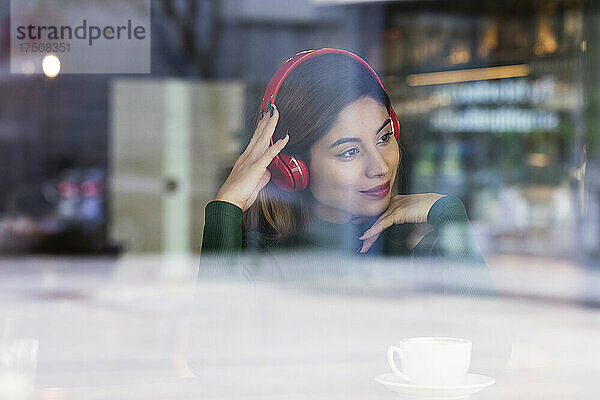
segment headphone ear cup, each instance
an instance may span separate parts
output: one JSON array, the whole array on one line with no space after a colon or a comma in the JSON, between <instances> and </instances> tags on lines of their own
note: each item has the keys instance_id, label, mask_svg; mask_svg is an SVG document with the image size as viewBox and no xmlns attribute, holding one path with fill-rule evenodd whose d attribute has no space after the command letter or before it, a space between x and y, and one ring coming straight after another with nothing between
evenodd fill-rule
<instances>
[{"instance_id":1,"label":"headphone ear cup","mask_svg":"<svg viewBox=\"0 0 600 400\"><path fill-rule=\"evenodd\" d=\"M280 157L281 153L276 156L272 160L267 169L271 172L271 179L277 187L285 191L294 191L294 178L292 173L289 167L288 168Z\"/></svg>"},{"instance_id":2,"label":"headphone ear cup","mask_svg":"<svg viewBox=\"0 0 600 400\"><path fill-rule=\"evenodd\" d=\"M309 182L308 168L303 161L290 156L284 153L279 153L277 165L278 165L278 170L281 174L281 178L277 177L274 181L281 189L288 191L299 191L303 190L308 186ZM279 180L280 184L277 183Z\"/></svg>"},{"instance_id":3,"label":"headphone ear cup","mask_svg":"<svg viewBox=\"0 0 600 400\"><path fill-rule=\"evenodd\" d=\"M298 167L298 171L301 175L300 180L296 179L296 182L300 182L302 184L297 185L296 190L299 191L303 190L307 188L309 184L309 173L308 168L305 162L297 159Z\"/></svg>"}]
</instances>

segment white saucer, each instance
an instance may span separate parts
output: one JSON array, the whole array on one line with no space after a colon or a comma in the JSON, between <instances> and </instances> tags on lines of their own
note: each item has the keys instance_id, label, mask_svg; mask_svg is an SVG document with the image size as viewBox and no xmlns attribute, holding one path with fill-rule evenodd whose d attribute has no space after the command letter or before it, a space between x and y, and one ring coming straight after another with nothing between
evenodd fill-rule
<instances>
[{"instance_id":1,"label":"white saucer","mask_svg":"<svg viewBox=\"0 0 600 400\"><path fill-rule=\"evenodd\" d=\"M444 386L419 385L410 383L393 373L386 373L376 377L375 380L385 386L389 389L403 395L403 398L417 400L455 400L468 398L468 396L481 390L486 387L495 383L495 379L491 377L479 374L468 373L464 383L458 385Z\"/></svg>"}]
</instances>

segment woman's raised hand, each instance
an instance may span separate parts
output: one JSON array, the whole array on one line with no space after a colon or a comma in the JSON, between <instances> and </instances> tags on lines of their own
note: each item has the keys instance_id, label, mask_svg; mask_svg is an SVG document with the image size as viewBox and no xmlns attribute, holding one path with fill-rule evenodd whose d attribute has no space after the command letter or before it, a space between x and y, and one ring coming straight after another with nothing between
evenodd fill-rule
<instances>
[{"instance_id":1,"label":"woman's raised hand","mask_svg":"<svg viewBox=\"0 0 600 400\"><path fill-rule=\"evenodd\" d=\"M408 223L423 224L427 223L429 211L435 202L446 195L435 193L399 195L392 196L389 206L366 232L358 239L363 241L363 245L360 251L362 253L367 251L379 237L383 231L392 225L397 224Z\"/></svg>"},{"instance_id":2,"label":"woman's raised hand","mask_svg":"<svg viewBox=\"0 0 600 400\"><path fill-rule=\"evenodd\" d=\"M238 206L245 212L255 201L260 190L269 182L271 175L267 167L273 159L285 146L289 139L289 134L282 138L269 147L270 142L277 124L279 114L274 104L270 102L267 112L262 116L246 149L235 162L232 170L218 192L214 200L226 201Z\"/></svg>"}]
</instances>

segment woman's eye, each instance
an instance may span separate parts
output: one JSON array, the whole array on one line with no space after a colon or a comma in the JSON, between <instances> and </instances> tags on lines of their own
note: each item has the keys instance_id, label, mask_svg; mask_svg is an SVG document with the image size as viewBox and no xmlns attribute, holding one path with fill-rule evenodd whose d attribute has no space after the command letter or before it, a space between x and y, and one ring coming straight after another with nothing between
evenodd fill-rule
<instances>
[{"instance_id":1,"label":"woman's eye","mask_svg":"<svg viewBox=\"0 0 600 400\"><path fill-rule=\"evenodd\" d=\"M337 155L337 157L344 158L351 158L357 154L358 153L358 149L357 148L354 148L350 149Z\"/></svg>"},{"instance_id":2,"label":"woman's eye","mask_svg":"<svg viewBox=\"0 0 600 400\"><path fill-rule=\"evenodd\" d=\"M386 134L382 136L380 140L381 140L385 143L389 142L390 138L393 133L391 132L390 132L386 133Z\"/></svg>"},{"instance_id":3,"label":"woman's eye","mask_svg":"<svg viewBox=\"0 0 600 400\"><path fill-rule=\"evenodd\" d=\"M357 148L352 148L350 149L345 151L341 153L336 155L338 157L344 159L348 159L352 158L359 153L359 149ZM380 142L383 143L388 143L390 140L390 138L393 134L393 132L389 132L380 137Z\"/></svg>"}]
</instances>

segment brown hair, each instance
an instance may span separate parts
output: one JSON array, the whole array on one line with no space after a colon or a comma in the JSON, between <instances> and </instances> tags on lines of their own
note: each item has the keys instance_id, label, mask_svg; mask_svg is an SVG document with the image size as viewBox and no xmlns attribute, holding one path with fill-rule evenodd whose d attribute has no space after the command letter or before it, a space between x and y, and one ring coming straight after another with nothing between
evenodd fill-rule
<instances>
[{"instance_id":1,"label":"brown hair","mask_svg":"<svg viewBox=\"0 0 600 400\"><path fill-rule=\"evenodd\" d=\"M389 113L390 99L377 80L366 67L356 60L344 54L324 54L305 61L292 70L279 89L275 102L280 113L279 119L273 137L274 141L284 136L288 130L290 138L283 151L287 154L303 160L307 165L310 173L310 148L329 131L344 108L362 97L370 97L387 108ZM243 230L256 230L266 237L273 243L283 243L306 230L311 214L311 206L314 199L309 188L299 192L284 192L271 181L262 189L253 205L243 214L242 225Z\"/></svg>"}]
</instances>

